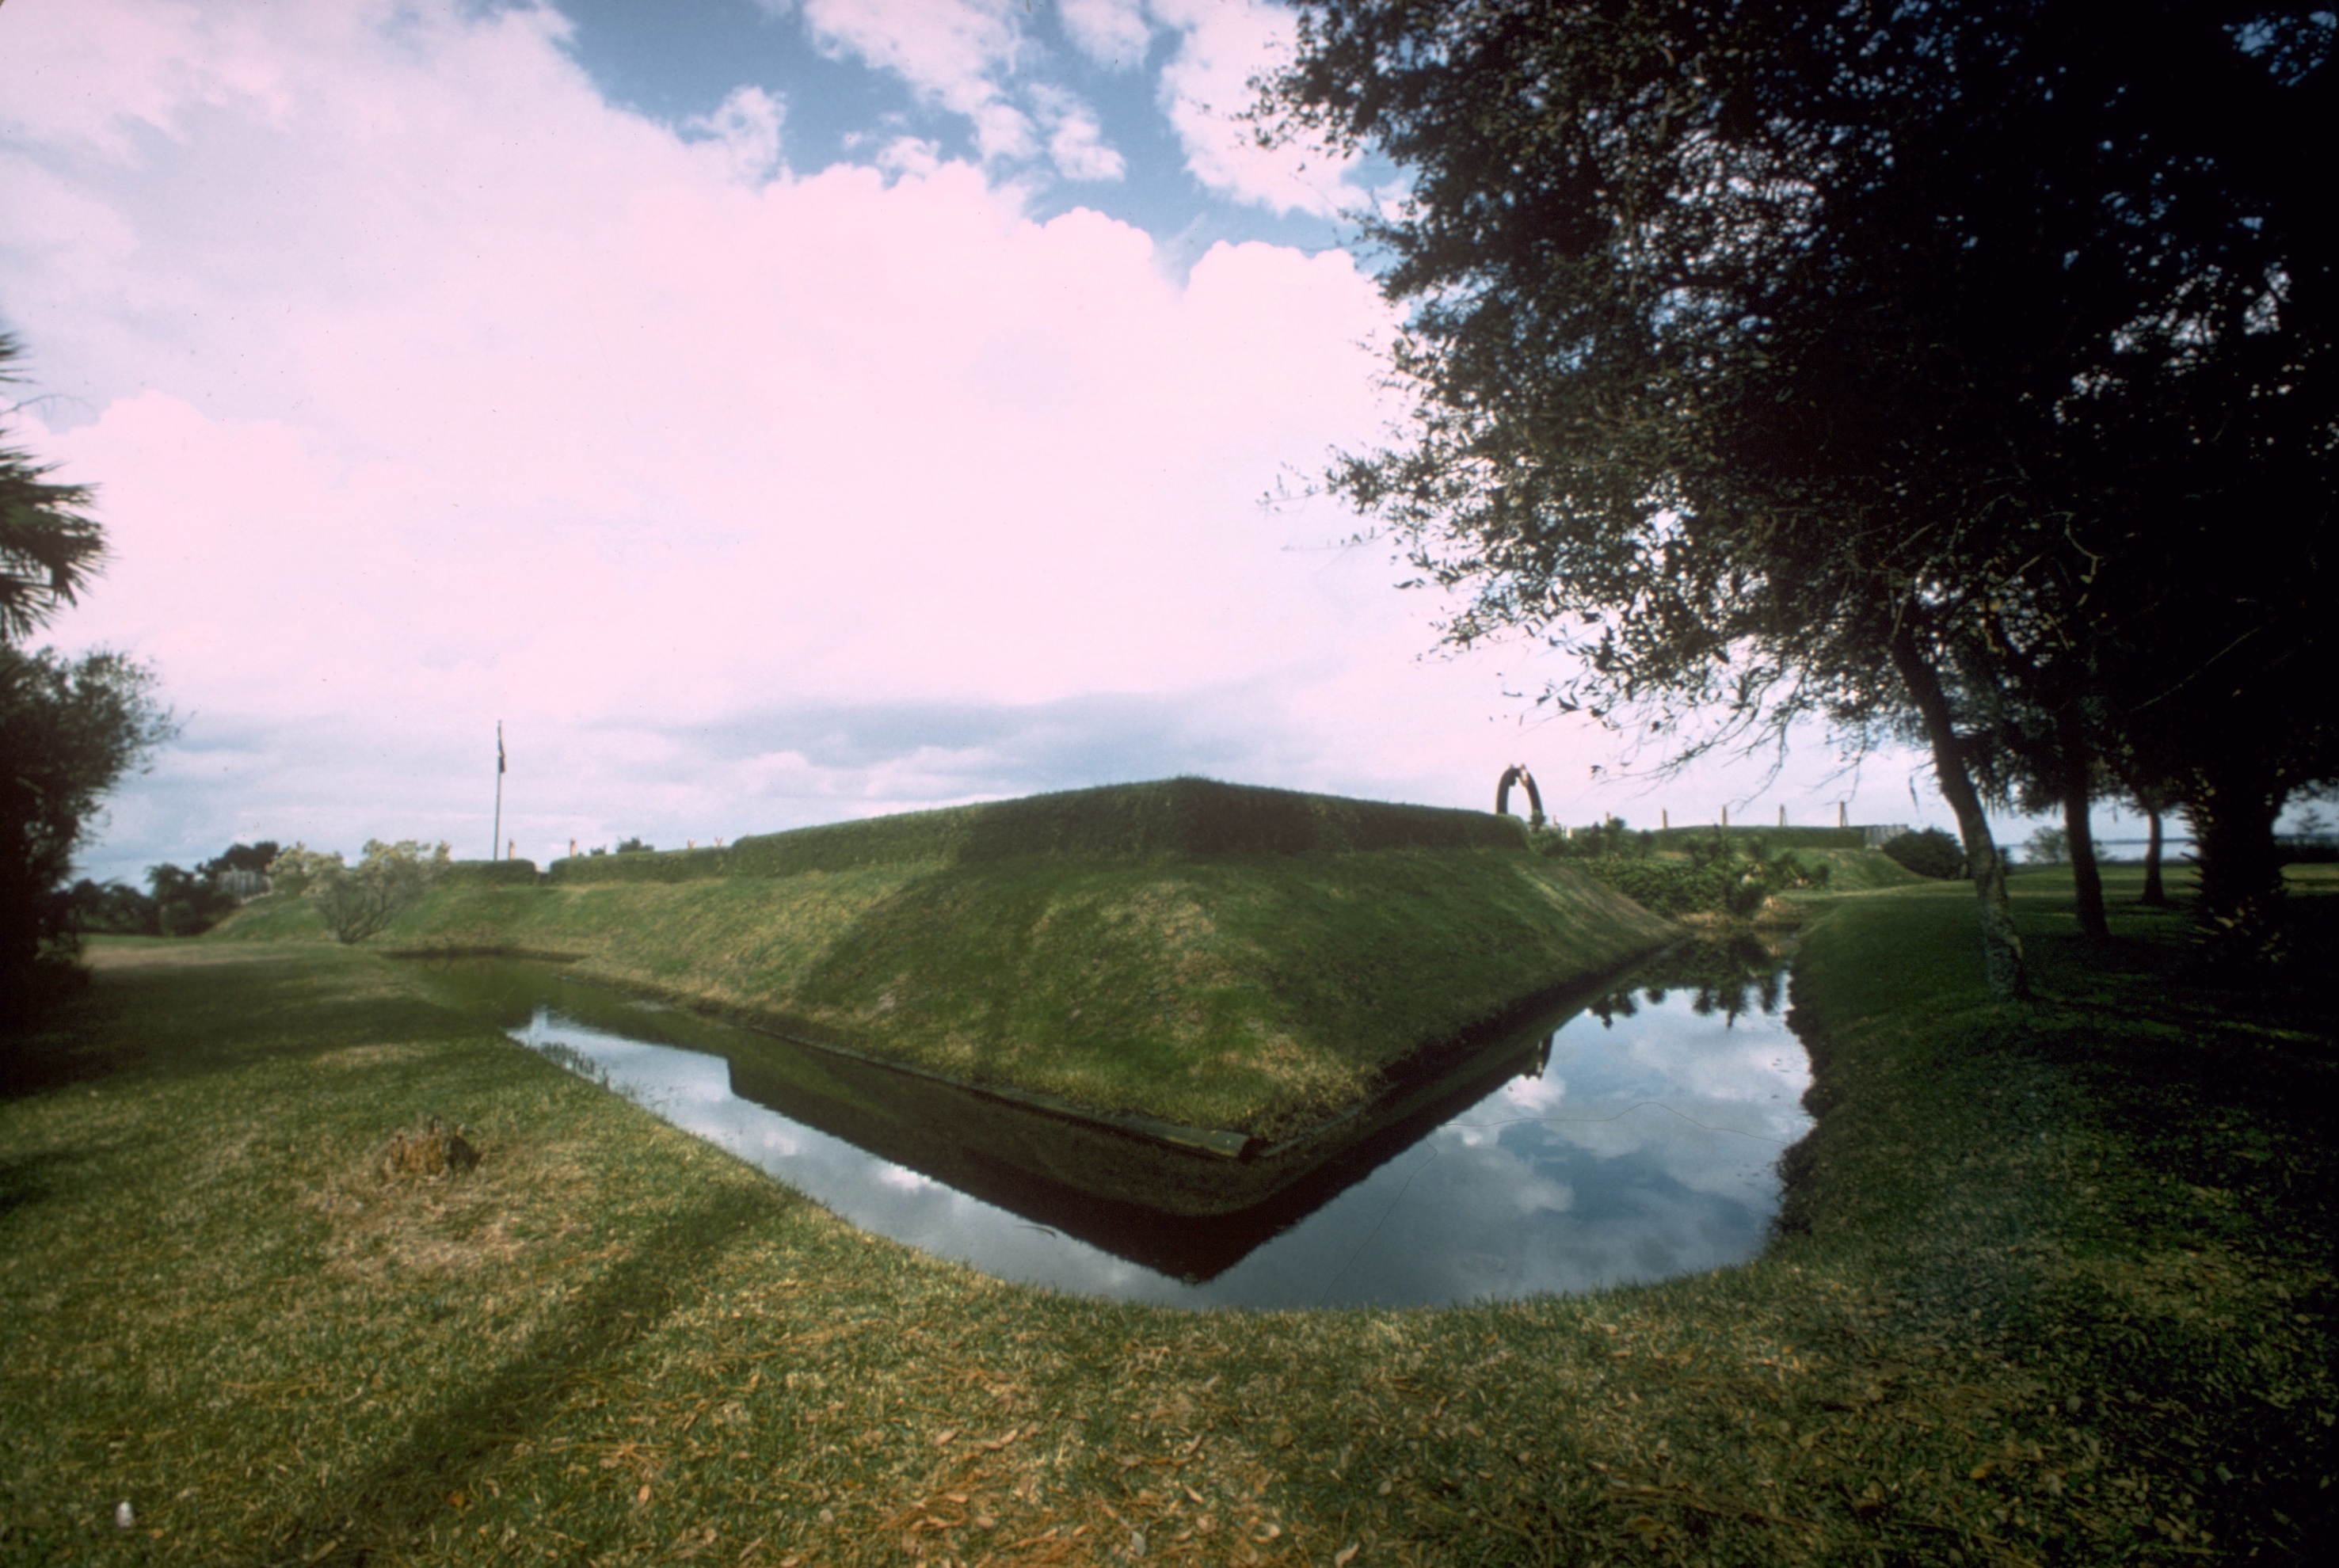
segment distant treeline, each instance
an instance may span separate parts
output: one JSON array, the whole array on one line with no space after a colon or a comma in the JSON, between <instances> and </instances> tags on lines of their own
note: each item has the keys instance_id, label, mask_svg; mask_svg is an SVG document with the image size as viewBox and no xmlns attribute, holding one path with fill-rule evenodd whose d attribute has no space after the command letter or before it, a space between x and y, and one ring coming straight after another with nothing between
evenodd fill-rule
<instances>
[{"instance_id":1,"label":"distant treeline","mask_svg":"<svg viewBox=\"0 0 2339 1568\"><path fill-rule=\"evenodd\" d=\"M114 880L100 883L85 877L50 896L56 902L56 928L88 933L177 936L199 934L213 927L245 899L267 889L266 871L281 849L274 840L252 844L237 843L190 872L168 862L147 868L147 892Z\"/></svg>"}]
</instances>

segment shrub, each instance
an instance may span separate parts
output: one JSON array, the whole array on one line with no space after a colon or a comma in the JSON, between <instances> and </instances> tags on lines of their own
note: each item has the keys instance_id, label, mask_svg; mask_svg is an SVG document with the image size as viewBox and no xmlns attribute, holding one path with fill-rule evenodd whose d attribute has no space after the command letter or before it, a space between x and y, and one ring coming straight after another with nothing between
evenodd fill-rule
<instances>
[{"instance_id":1,"label":"shrub","mask_svg":"<svg viewBox=\"0 0 2339 1568\"><path fill-rule=\"evenodd\" d=\"M1717 839L1700 846L1693 840L1692 858L1685 860L1633 854L1633 843L1620 835L1617 841L1624 854L1579 860L1574 868L1618 890L1654 912L1674 918L1692 913L1722 913L1743 918L1753 913L1771 895L1783 891L1827 886L1831 869L1824 861L1808 866L1791 852L1772 860L1761 843L1747 843L1747 857L1738 859L1730 842Z\"/></svg>"},{"instance_id":2,"label":"shrub","mask_svg":"<svg viewBox=\"0 0 2339 1568\"><path fill-rule=\"evenodd\" d=\"M732 869L732 852L709 848L656 852L646 846L637 851L621 848L617 854L597 856L571 856L554 861L548 869L548 879L556 884L676 883L720 878Z\"/></svg>"},{"instance_id":3,"label":"shrub","mask_svg":"<svg viewBox=\"0 0 2339 1568\"><path fill-rule=\"evenodd\" d=\"M64 892L55 895L62 911L55 928L77 932L140 935L162 935L159 913L153 899L135 888L113 880L101 884L84 877Z\"/></svg>"},{"instance_id":4,"label":"shrub","mask_svg":"<svg viewBox=\"0 0 2339 1568\"><path fill-rule=\"evenodd\" d=\"M1883 844L1881 853L1915 874L1937 880L1955 879L1966 875L1965 856L1957 839L1939 829L1928 829L1921 832L1902 834Z\"/></svg>"},{"instance_id":5,"label":"shrub","mask_svg":"<svg viewBox=\"0 0 2339 1568\"><path fill-rule=\"evenodd\" d=\"M1660 829L1649 833L1659 851L1681 852L1700 842L1710 843L1718 836L1741 843L1761 843L1772 850L1797 849L1816 850L1859 850L1867 846L1863 828L1829 828L1814 826L1732 826L1724 830L1714 823Z\"/></svg>"},{"instance_id":6,"label":"shrub","mask_svg":"<svg viewBox=\"0 0 2339 1568\"><path fill-rule=\"evenodd\" d=\"M1576 869L1616 889L1654 913L1673 917L1717 908L1724 896L1720 881L1709 868L1693 866L1679 861L1594 859L1584 861Z\"/></svg>"},{"instance_id":7,"label":"shrub","mask_svg":"<svg viewBox=\"0 0 2339 1568\"><path fill-rule=\"evenodd\" d=\"M401 910L417 902L450 865L449 847L442 842L427 860L421 843L368 841L360 864L349 868L339 853L309 852L301 843L283 853L271 864L268 873L277 891L311 897L338 940L352 944L382 930Z\"/></svg>"},{"instance_id":8,"label":"shrub","mask_svg":"<svg viewBox=\"0 0 2339 1568\"><path fill-rule=\"evenodd\" d=\"M1556 826L1534 830L1530 835L1531 844L1539 853L1556 858L1579 859L1651 855L1654 846L1654 835L1645 830L1634 833L1622 818L1611 814L1599 823L1573 830Z\"/></svg>"},{"instance_id":9,"label":"shrub","mask_svg":"<svg viewBox=\"0 0 2339 1568\"><path fill-rule=\"evenodd\" d=\"M439 876L449 887L534 886L540 879L538 869L530 859L508 859L453 861L440 869Z\"/></svg>"},{"instance_id":10,"label":"shrub","mask_svg":"<svg viewBox=\"0 0 2339 1568\"><path fill-rule=\"evenodd\" d=\"M1756 870L1723 861L1695 865L1674 860L1612 858L1583 862L1577 869L1621 892L1652 912L1673 918L1693 913L1723 913L1743 917L1754 912L1772 891Z\"/></svg>"},{"instance_id":11,"label":"shrub","mask_svg":"<svg viewBox=\"0 0 2339 1568\"><path fill-rule=\"evenodd\" d=\"M2069 841L2064 829L2049 825L2039 827L2030 834L2024 846L2024 857L2032 863L2049 865L2066 863L2070 858Z\"/></svg>"}]
</instances>

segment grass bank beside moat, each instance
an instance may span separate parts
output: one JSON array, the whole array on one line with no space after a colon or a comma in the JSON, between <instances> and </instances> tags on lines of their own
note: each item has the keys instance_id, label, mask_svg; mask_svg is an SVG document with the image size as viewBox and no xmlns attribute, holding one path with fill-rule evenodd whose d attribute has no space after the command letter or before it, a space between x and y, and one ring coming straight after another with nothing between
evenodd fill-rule
<instances>
[{"instance_id":1,"label":"grass bank beside moat","mask_svg":"<svg viewBox=\"0 0 2339 1568\"><path fill-rule=\"evenodd\" d=\"M495 952L561 957L577 976L689 1003L961 1081L1032 1091L1087 1109L1278 1141L1375 1097L1398 1070L1532 1011L1534 1003L1608 975L1682 934L1614 891L1532 853L1515 819L1179 779L902 815L745 839L724 850L567 858L539 881L524 866L464 867L369 944L397 952ZM274 897L243 910L220 937L327 939L311 906Z\"/></svg>"},{"instance_id":2,"label":"grass bank beside moat","mask_svg":"<svg viewBox=\"0 0 2339 1568\"><path fill-rule=\"evenodd\" d=\"M7 1042L0 1141L0 1559L12 1563L1086 1563L1147 1562L1390 1563L2058 1563L2300 1561L2333 1525L2332 1040L2327 963L2339 899L2308 901L2314 963L2298 989L2216 990L2185 977L2181 917L2135 909L2133 873L2112 874L2116 943L2083 948L2052 873L2014 879L2046 1001L2017 1011L1981 994L1970 892L1936 885L1844 901L1805 932L1793 994L1817 1047L1819 1133L1796 1164L1795 1232L1749 1266L1645 1287L1447 1310L1209 1316L1091 1302L1003 1285L862 1234L748 1168L428 1001L399 964L331 946L116 941L95 944L96 984L37 1034ZM390 1132L428 1109L468 1124L484 1163L446 1183L385 1183L377 1167Z\"/></svg>"}]
</instances>

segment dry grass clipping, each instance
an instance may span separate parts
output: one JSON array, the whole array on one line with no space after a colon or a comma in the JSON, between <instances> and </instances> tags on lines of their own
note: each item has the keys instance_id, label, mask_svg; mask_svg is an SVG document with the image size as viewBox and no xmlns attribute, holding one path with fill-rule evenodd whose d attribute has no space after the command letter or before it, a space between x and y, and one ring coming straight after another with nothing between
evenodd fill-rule
<instances>
[{"instance_id":1,"label":"dry grass clipping","mask_svg":"<svg viewBox=\"0 0 2339 1568\"><path fill-rule=\"evenodd\" d=\"M464 1138L460 1128L444 1129L435 1117L426 1117L412 1132L402 1130L393 1133L381 1161L382 1179L393 1182L411 1178L426 1180L441 1180L477 1168L480 1156Z\"/></svg>"},{"instance_id":2,"label":"dry grass clipping","mask_svg":"<svg viewBox=\"0 0 2339 1568\"><path fill-rule=\"evenodd\" d=\"M524 1146L498 1149L495 1159L485 1159L459 1127L450 1129L427 1117L414 1128L398 1130L378 1155L346 1169L304 1198L306 1206L327 1218L332 1228L323 1247L327 1273L344 1277L372 1280L389 1277L457 1277L510 1267L528 1254L580 1228L569 1213L588 1182L574 1163L547 1159Z\"/></svg>"}]
</instances>

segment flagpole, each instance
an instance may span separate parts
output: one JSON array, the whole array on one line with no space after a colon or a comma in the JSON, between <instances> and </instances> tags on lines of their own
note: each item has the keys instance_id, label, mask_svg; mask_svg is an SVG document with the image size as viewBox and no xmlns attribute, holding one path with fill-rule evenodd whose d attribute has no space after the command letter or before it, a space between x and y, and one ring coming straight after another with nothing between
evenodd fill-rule
<instances>
[{"instance_id":1,"label":"flagpole","mask_svg":"<svg viewBox=\"0 0 2339 1568\"><path fill-rule=\"evenodd\" d=\"M501 721L498 720L497 733L498 759L495 804L494 836L491 844L490 862L501 858L500 810L501 790L506 765Z\"/></svg>"}]
</instances>

